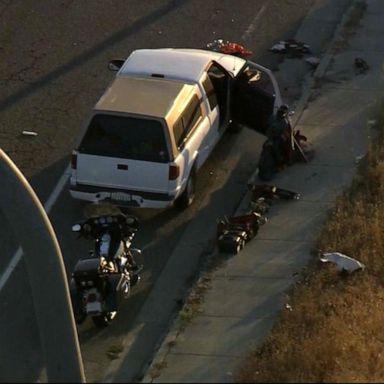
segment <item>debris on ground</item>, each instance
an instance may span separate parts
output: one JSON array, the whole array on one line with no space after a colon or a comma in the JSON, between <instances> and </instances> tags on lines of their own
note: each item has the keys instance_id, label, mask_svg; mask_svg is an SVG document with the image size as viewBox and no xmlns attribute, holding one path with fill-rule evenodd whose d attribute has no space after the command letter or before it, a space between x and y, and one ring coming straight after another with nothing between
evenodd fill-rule
<instances>
[{"instance_id":1,"label":"debris on ground","mask_svg":"<svg viewBox=\"0 0 384 384\"><path fill-rule=\"evenodd\" d=\"M279 41L279 42L273 45L270 49L270 51L280 53L285 53L286 51L286 45L284 41Z\"/></svg>"},{"instance_id":2,"label":"debris on ground","mask_svg":"<svg viewBox=\"0 0 384 384\"><path fill-rule=\"evenodd\" d=\"M250 186L252 195L251 200L255 202L260 198L264 198L267 203L272 204L276 200L280 199L287 200L299 200L301 196L299 193L289 190L280 188L274 185L262 184L254 184Z\"/></svg>"},{"instance_id":3,"label":"debris on ground","mask_svg":"<svg viewBox=\"0 0 384 384\"><path fill-rule=\"evenodd\" d=\"M315 151L313 145L310 141L308 141L307 137L301 134L300 130L297 130L294 135L293 139L294 139L296 151L293 153L296 155L297 159L296 161L305 161L303 162L308 163L313 159L315 155Z\"/></svg>"},{"instance_id":4,"label":"debris on ground","mask_svg":"<svg viewBox=\"0 0 384 384\"><path fill-rule=\"evenodd\" d=\"M263 215L267 213L270 207L270 205L269 205L264 197L261 197L259 198L250 202L250 206L251 210L260 214Z\"/></svg>"},{"instance_id":5,"label":"debris on ground","mask_svg":"<svg viewBox=\"0 0 384 384\"><path fill-rule=\"evenodd\" d=\"M240 57L247 57L251 55L252 55L252 51L251 51L247 49L242 45L238 43L233 42L225 41L222 39L216 39L211 42L206 44L206 49L221 53L228 54Z\"/></svg>"},{"instance_id":6,"label":"debris on ground","mask_svg":"<svg viewBox=\"0 0 384 384\"><path fill-rule=\"evenodd\" d=\"M332 252L328 253L321 253L319 258L321 262L325 263L330 262L336 265L338 270L342 272L347 272L351 273L357 270L361 270L365 269L365 265L359 261L353 258L338 252Z\"/></svg>"},{"instance_id":7,"label":"debris on ground","mask_svg":"<svg viewBox=\"0 0 384 384\"><path fill-rule=\"evenodd\" d=\"M267 222L267 219L259 213L253 211L244 215L228 217L226 216L223 218L217 220L217 235L216 233L217 244L220 252L227 253L237 254L244 248L245 244L253 238L257 234L259 227Z\"/></svg>"},{"instance_id":8,"label":"debris on ground","mask_svg":"<svg viewBox=\"0 0 384 384\"><path fill-rule=\"evenodd\" d=\"M311 142L309 142L306 136L302 134L300 130L295 130L288 126L291 129L284 131L290 136L291 140L284 141L284 144L278 142L274 139L267 138L263 144L258 163L258 178L263 181L271 181L277 173L296 162L305 163L309 163L314 158L315 152ZM276 124L282 124L278 119Z\"/></svg>"},{"instance_id":9,"label":"debris on ground","mask_svg":"<svg viewBox=\"0 0 384 384\"><path fill-rule=\"evenodd\" d=\"M320 62L320 58L312 56L310 57L305 59L305 60L311 67L315 69L316 68L317 68Z\"/></svg>"},{"instance_id":10,"label":"debris on ground","mask_svg":"<svg viewBox=\"0 0 384 384\"><path fill-rule=\"evenodd\" d=\"M290 311L294 310L293 309L292 306L288 303L286 303L285 306L286 309Z\"/></svg>"},{"instance_id":11,"label":"debris on ground","mask_svg":"<svg viewBox=\"0 0 384 384\"><path fill-rule=\"evenodd\" d=\"M283 40L273 45L270 49L270 51L278 53L291 54L289 55L297 57L301 57L305 54L310 54L311 52L310 47L309 45L304 43L305 42L298 41L294 39L286 39L288 40Z\"/></svg>"},{"instance_id":12,"label":"debris on ground","mask_svg":"<svg viewBox=\"0 0 384 384\"><path fill-rule=\"evenodd\" d=\"M364 155L360 155L355 157L355 162L356 164L360 163L360 161L366 156Z\"/></svg>"},{"instance_id":13,"label":"debris on ground","mask_svg":"<svg viewBox=\"0 0 384 384\"><path fill-rule=\"evenodd\" d=\"M366 72L366 71L370 69L370 67L367 62L363 59L359 57L356 57L354 63L357 75L358 74L362 74Z\"/></svg>"},{"instance_id":14,"label":"debris on ground","mask_svg":"<svg viewBox=\"0 0 384 384\"><path fill-rule=\"evenodd\" d=\"M36 136L39 134L36 132L32 131L28 131L24 130L23 132L22 130L22 135L27 136Z\"/></svg>"}]
</instances>

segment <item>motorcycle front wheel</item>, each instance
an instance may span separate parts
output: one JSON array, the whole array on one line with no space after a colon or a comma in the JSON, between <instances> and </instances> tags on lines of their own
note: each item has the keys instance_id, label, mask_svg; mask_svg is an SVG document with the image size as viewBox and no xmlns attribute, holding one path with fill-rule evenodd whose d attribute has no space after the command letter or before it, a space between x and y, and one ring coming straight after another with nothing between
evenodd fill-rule
<instances>
[{"instance_id":1,"label":"motorcycle front wheel","mask_svg":"<svg viewBox=\"0 0 384 384\"><path fill-rule=\"evenodd\" d=\"M103 312L103 313L97 316L93 316L92 319L96 327L100 328L104 328L108 326L112 321L116 313L114 312Z\"/></svg>"}]
</instances>

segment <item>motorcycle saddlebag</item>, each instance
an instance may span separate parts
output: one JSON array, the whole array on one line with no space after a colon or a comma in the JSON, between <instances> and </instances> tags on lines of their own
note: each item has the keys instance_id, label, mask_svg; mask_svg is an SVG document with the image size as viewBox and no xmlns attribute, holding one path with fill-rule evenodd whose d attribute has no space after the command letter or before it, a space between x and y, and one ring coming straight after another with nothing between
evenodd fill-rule
<instances>
[{"instance_id":1,"label":"motorcycle saddlebag","mask_svg":"<svg viewBox=\"0 0 384 384\"><path fill-rule=\"evenodd\" d=\"M80 324L85 320L86 314L84 311L83 302L83 295L82 290L78 289L74 279L72 277L69 284L70 292L70 294L72 305L74 315L76 323Z\"/></svg>"},{"instance_id":2,"label":"motorcycle saddlebag","mask_svg":"<svg viewBox=\"0 0 384 384\"><path fill-rule=\"evenodd\" d=\"M106 303L105 301L107 311L117 311L120 304L123 299L123 294L121 289L117 289L122 276L120 273L115 273L117 274L112 274L108 275L107 293L106 298Z\"/></svg>"},{"instance_id":3,"label":"motorcycle saddlebag","mask_svg":"<svg viewBox=\"0 0 384 384\"><path fill-rule=\"evenodd\" d=\"M78 286L82 286L82 282L86 282L91 281L95 284L100 280L100 260L97 258L89 258L85 259L80 259L75 266L73 274L73 278Z\"/></svg>"},{"instance_id":4,"label":"motorcycle saddlebag","mask_svg":"<svg viewBox=\"0 0 384 384\"><path fill-rule=\"evenodd\" d=\"M218 239L218 247L220 252L224 253L237 254L243 247L245 243L245 239L243 234L242 232L238 233L240 234L228 232L221 235Z\"/></svg>"}]
</instances>

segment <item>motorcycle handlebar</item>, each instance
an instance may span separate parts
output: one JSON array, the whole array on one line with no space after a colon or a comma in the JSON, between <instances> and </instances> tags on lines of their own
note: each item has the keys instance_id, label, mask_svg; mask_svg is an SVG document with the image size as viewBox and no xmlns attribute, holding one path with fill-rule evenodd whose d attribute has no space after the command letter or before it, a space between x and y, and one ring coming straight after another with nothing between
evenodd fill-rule
<instances>
[{"instance_id":1,"label":"motorcycle handlebar","mask_svg":"<svg viewBox=\"0 0 384 384\"><path fill-rule=\"evenodd\" d=\"M78 232L80 236L82 235L88 237L94 238L98 237L101 232L107 228L112 231L119 231L122 239L133 235L138 229L138 221L136 217L132 216L127 217L122 215L118 215L117 220L112 221L108 221L107 217L108 218L114 216L102 216L98 217L90 218L79 224L74 224L71 231ZM104 217L106 220L99 220Z\"/></svg>"}]
</instances>

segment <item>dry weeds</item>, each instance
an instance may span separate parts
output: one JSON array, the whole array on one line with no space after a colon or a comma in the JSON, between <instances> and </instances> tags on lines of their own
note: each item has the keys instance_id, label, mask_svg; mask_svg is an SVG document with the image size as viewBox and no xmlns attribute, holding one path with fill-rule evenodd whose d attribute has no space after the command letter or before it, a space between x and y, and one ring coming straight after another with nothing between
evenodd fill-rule
<instances>
[{"instance_id":1,"label":"dry weeds","mask_svg":"<svg viewBox=\"0 0 384 384\"><path fill-rule=\"evenodd\" d=\"M204 294L205 291L210 288L211 281L211 277L209 272L202 275L193 286L190 292L182 309L179 313L178 320L180 329L184 329L189 322L199 313L201 304L203 300Z\"/></svg>"},{"instance_id":2,"label":"dry weeds","mask_svg":"<svg viewBox=\"0 0 384 384\"><path fill-rule=\"evenodd\" d=\"M366 265L367 269L343 278L331 265L319 263L316 256L299 283L294 286L290 294L289 304L293 307L291 311L284 310L267 340L262 347L251 352L246 364L235 373L235 382L384 382L384 342L383 321L384 299L384 141L383 137L384 119L380 116L378 139L375 145L369 148L367 156L361 161L351 188L338 199L318 240L318 249L325 251L339 251L359 260Z\"/></svg>"}]
</instances>

